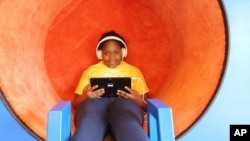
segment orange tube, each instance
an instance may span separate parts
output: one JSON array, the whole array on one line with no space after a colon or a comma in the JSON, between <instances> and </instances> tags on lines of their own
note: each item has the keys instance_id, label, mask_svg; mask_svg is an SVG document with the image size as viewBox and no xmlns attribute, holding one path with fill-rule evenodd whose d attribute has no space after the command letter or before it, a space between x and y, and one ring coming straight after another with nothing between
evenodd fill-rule
<instances>
[{"instance_id":1,"label":"orange tube","mask_svg":"<svg viewBox=\"0 0 250 141\"><path fill-rule=\"evenodd\" d=\"M187 0L179 1L168 0L148 1L143 0L133 1L111 0L93 1L67 0L59 1L39 0L33 1L23 0L21 3L1 1L1 9L0 16L3 17L0 23L1 30L0 51L1 60L0 65L0 84L5 99L19 120L31 131L41 139L46 139L47 113L51 107L61 100L70 100L75 96L73 92L84 69L97 61L95 54L96 43L103 32L113 29L124 36L128 45L128 55L126 61L140 68L144 74L150 88L150 96L158 98L173 108L175 135L179 136L191 127L206 109L215 94L220 82L226 58L226 32L222 9L217 0L205 1L197 0L191 3Z\"/></svg>"}]
</instances>

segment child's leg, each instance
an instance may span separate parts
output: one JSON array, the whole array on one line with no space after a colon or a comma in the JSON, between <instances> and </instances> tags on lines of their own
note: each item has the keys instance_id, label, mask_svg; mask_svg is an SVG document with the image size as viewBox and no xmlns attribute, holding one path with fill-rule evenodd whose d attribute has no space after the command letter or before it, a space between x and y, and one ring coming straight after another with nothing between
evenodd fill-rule
<instances>
[{"instance_id":1,"label":"child's leg","mask_svg":"<svg viewBox=\"0 0 250 141\"><path fill-rule=\"evenodd\" d=\"M106 133L108 123L107 120L107 99L105 98L97 98L93 99L89 99L82 103L78 108L75 115L75 120L76 130L73 136L72 137L71 141L83 141L81 140L88 141L103 141L104 137Z\"/></svg>"},{"instance_id":2,"label":"child's leg","mask_svg":"<svg viewBox=\"0 0 250 141\"><path fill-rule=\"evenodd\" d=\"M116 98L109 106L109 119L112 130L113 135L116 141L149 141L149 139L147 135L144 131L142 126L143 124L143 112L141 108L140 108L138 104L131 100L123 98Z\"/></svg>"}]
</instances>

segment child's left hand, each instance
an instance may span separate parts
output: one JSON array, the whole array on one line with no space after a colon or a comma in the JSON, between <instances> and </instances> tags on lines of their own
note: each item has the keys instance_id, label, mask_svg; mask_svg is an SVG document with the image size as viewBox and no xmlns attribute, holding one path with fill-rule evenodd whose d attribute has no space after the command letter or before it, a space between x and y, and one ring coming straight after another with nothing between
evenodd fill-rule
<instances>
[{"instance_id":1,"label":"child's left hand","mask_svg":"<svg viewBox=\"0 0 250 141\"><path fill-rule=\"evenodd\" d=\"M127 92L120 90L117 91L117 95L122 96L120 97L128 98L135 101L135 102L140 103L141 103L142 99L143 100L141 96L138 91L137 91L133 89L128 88L130 87L125 87L125 89L129 92Z\"/></svg>"}]
</instances>

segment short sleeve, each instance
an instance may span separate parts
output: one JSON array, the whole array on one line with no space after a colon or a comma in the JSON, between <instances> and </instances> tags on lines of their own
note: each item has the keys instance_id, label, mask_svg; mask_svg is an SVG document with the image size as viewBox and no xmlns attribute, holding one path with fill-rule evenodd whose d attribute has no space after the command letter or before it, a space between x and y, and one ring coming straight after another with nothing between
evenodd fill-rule
<instances>
[{"instance_id":1,"label":"short sleeve","mask_svg":"<svg viewBox=\"0 0 250 141\"><path fill-rule=\"evenodd\" d=\"M81 77L79 82L75 90L75 93L79 95L82 95L84 89L88 84L89 86L89 78L86 72L84 72Z\"/></svg>"},{"instance_id":2,"label":"short sleeve","mask_svg":"<svg viewBox=\"0 0 250 141\"><path fill-rule=\"evenodd\" d=\"M142 95L149 92L149 89L143 75L140 70L138 70L136 76L137 77L133 77L132 82L132 88L136 90Z\"/></svg>"}]
</instances>

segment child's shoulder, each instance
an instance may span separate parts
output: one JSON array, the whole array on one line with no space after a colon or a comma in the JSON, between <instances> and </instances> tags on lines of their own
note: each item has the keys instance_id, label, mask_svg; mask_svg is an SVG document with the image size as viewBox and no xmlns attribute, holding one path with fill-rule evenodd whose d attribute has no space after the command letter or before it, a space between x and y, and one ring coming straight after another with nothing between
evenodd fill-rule
<instances>
[{"instance_id":1,"label":"child's shoulder","mask_svg":"<svg viewBox=\"0 0 250 141\"><path fill-rule=\"evenodd\" d=\"M99 69L97 68L105 67L105 66L102 62L98 62L98 63L92 65L87 68L86 70Z\"/></svg>"},{"instance_id":2,"label":"child's shoulder","mask_svg":"<svg viewBox=\"0 0 250 141\"><path fill-rule=\"evenodd\" d=\"M134 71L139 71L141 70L137 67L124 61L122 63L123 67L125 67L129 69L136 70Z\"/></svg>"}]
</instances>

